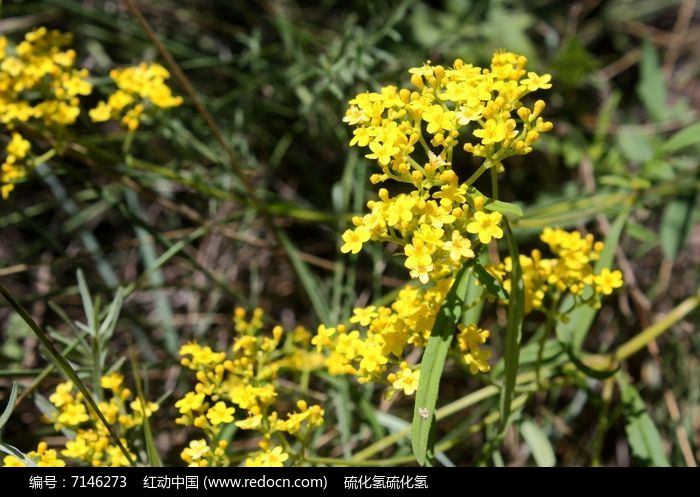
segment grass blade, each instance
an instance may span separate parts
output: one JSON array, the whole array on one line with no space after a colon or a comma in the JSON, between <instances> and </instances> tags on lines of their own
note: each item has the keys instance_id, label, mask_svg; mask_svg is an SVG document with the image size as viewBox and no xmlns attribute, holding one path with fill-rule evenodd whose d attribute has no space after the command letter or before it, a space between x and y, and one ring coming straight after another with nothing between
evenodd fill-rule
<instances>
[{"instance_id":1,"label":"grass blade","mask_svg":"<svg viewBox=\"0 0 700 497\"><path fill-rule=\"evenodd\" d=\"M510 256L512 260L511 281L511 290L508 301L506 334L504 344L504 373L503 388L501 392L501 400L499 428L502 435L510 423L511 406L519 364L520 341L522 325L524 317L524 288L517 244L509 223L506 218L505 223L505 232Z\"/></svg>"},{"instance_id":2,"label":"grass blade","mask_svg":"<svg viewBox=\"0 0 700 497\"><path fill-rule=\"evenodd\" d=\"M539 467L554 467L556 462L554 451L548 438L541 428L532 421L527 420L522 423L520 430L530 450L535 461Z\"/></svg>"},{"instance_id":3,"label":"grass blade","mask_svg":"<svg viewBox=\"0 0 700 497\"><path fill-rule=\"evenodd\" d=\"M320 322L326 323L330 323L330 308L316 277L301 258L297 249L282 230L278 230L277 236L288 255L290 261L302 284L314 310Z\"/></svg>"},{"instance_id":4,"label":"grass blade","mask_svg":"<svg viewBox=\"0 0 700 497\"><path fill-rule=\"evenodd\" d=\"M149 278L149 282L157 289L153 291L153 297L160 324L163 328L165 346L167 350L174 357L177 353L179 342L179 337L176 329L174 325L174 314L167 295L164 291L160 289L164 284L165 278L161 270L157 269L150 273ZM138 226L134 226L134 230L139 241L139 248L143 262L144 267L150 267L155 266L157 258L153 241L150 240L148 232L144 229ZM131 210L138 214L140 206L136 193L132 190L126 190L125 195L127 204Z\"/></svg>"},{"instance_id":5,"label":"grass blade","mask_svg":"<svg viewBox=\"0 0 700 497\"><path fill-rule=\"evenodd\" d=\"M666 457L661 437L653 421L647 412L645 404L636 388L627 381L622 375L618 375L617 381L620 388L625 417L627 421L626 430L630 447L635 460L639 463L646 466L661 466L666 467L670 466Z\"/></svg>"},{"instance_id":6,"label":"grass blade","mask_svg":"<svg viewBox=\"0 0 700 497\"><path fill-rule=\"evenodd\" d=\"M434 423L435 409L440 380L449 347L455 331L455 325L459 322L465 302L465 296L472 273L469 266L465 264L458 273L438 313L421 363L419 384L416 396L412 428L412 443L414 455L419 463L423 466L427 461L428 448L431 429Z\"/></svg>"},{"instance_id":7,"label":"grass blade","mask_svg":"<svg viewBox=\"0 0 700 497\"><path fill-rule=\"evenodd\" d=\"M133 374L139 402L141 407L142 417L142 427L148 456L151 467L160 467L161 463L158 454L150 425L149 417L146 415L147 403L141 382L138 363L136 357L133 346L130 343L129 350Z\"/></svg>"},{"instance_id":8,"label":"grass blade","mask_svg":"<svg viewBox=\"0 0 700 497\"><path fill-rule=\"evenodd\" d=\"M3 412L0 416L0 431L4 427L14 409L18 392L19 386L17 382L13 382L7 405Z\"/></svg>"},{"instance_id":9,"label":"grass blade","mask_svg":"<svg viewBox=\"0 0 700 497\"><path fill-rule=\"evenodd\" d=\"M78 283L78 287L87 321L92 334L94 335L96 328L96 318L94 305L82 270L78 269L76 274Z\"/></svg>"}]
</instances>

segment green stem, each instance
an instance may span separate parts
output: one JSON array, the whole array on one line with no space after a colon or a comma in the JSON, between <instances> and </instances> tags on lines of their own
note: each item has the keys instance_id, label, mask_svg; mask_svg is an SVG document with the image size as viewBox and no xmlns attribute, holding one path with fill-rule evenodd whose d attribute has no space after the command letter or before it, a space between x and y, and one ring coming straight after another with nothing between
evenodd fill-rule
<instances>
[{"instance_id":1,"label":"green stem","mask_svg":"<svg viewBox=\"0 0 700 497\"><path fill-rule=\"evenodd\" d=\"M487 169L485 163L480 166L476 172L469 177L465 183L465 185L467 188L471 186L486 170Z\"/></svg>"},{"instance_id":2,"label":"green stem","mask_svg":"<svg viewBox=\"0 0 700 497\"><path fill-rule=\"evenodd\" d=\"M671 311L662 319L658 322L650 326L620 346L614 354L613 358L619 361L626 359L640 350L657 337L662 334L696 308L700 303L700 292L696 295L685 300Z\"/></svg>"},{"instance_id":3,"label":"green stem","mask_svg":"<svg viewBox=\"0 0 700 497\"><path fill-rule=\"evenodd\" d=\"M547 339L552 333L554 329L556 310L558 303L558 299L553 299L547 314L547 319L544 332L538 343L538 353L535 367L536 375L536 383L539 389L541 385L541 366L543 361L545 344Z\"/></svg>"},{"instance_id":4,"label":"green stem","mask_svg":"<svg viewBox=\"0 0 700 497\"><path fill-rule=\"evenodd\" d=\"M492 196L493 200L497 200L499 199L497 170L497 166L493 165L490 169L491 176L492 192Z\"/></svg>"}]
</instances>

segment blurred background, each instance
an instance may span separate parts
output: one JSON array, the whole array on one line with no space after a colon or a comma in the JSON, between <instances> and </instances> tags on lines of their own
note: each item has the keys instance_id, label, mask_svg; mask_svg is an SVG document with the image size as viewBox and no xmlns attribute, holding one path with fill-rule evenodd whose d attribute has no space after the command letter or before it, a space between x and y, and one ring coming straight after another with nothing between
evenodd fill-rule
<instances>
[{"instance_id":1,"label":"blurred background","mask_svg":"<svg viewBox=\"0 0 700 497\"><path fill-rule=\"evenodd\" d=\"M699 171L700 30L698 2L694 0L474 1L259 1L137 1L138 6L201 96L283 236L281 246L254 209L227 156L192 103L163 114L156 125L143 127L136 135L129 166L120 152L125 133L116 125L95 127L84 112L67 138L67 152L14 191L9 201L0 203L0 277L39 323L65 333L66 327L49 302L79 320L83 314L75 270L82 269L93 292L109 302L118 284L138 284L125 306L108 354L115 360L125 355L127 333L138 344L152 398L167 392L183 393L189 381L177 365L177 347L189 339L201 339L224 348L230 342L233 306L260 307L286 327L344 320L354 307L383 297L407 280L401 261L376 244L355 258L339 255L339 233L374 194L367 178L375 166L349 145L350 130L342 121L347 100L359 92L409 80L407 69L427 61L448 65L456 58L487 66L494 50L503 48L527 55L531 70L553 74L545 114L555 125L528 157L510 159L501 186L501 199L522 204L527 216L516 226L522 252L537 246L537 233L546 225L577 228L604 237L613 218L627 202L636 201L615 262L624 273L627 287L604 303L584 347L593 352L608 352L696 293L700 279ZM157 50L122 2L82 0L6 1L1 2L0 34L15 39L39 24L72 32L80 66L89 68L96 86L86 108L111 91L110 68L160 58ZM696 311L626 364L661 435L671 465L690 465L700 454L700 338ZM536 395L527 409L551 439L558 465L635 465L627 445L622 408L605 408L599 383L559 389ZM34 336L4 302L0 306L0 386L5 392L13 378L29 385L46 364ZM346 444L363 443L387 431L367 413L386 408L379 389L348 382L354 406L343 406L353 423ZM3 440L27 448L53 428L35 429L40 411L27 399L4 430ZM167 400L154 427L164 460L175 463L188 434L171 426L175 415ZM457 466L494 463L478 432L447 453ZM486 382L447 368L439 402L452 400ZM502 464L533 465L530 448L515 431L505 440ZM391 406L396 416L410 417L412 400L400 399ZM38 390L46 392L60 380L56 373L43 380ZM503 319L496 311L484 313L484 327ZM488 412L486 404L468 411L471 422ZM540 322L525 323L524 340L529 340ZM185 90L171 79L176 95ZM166 264L157 261L170 249ZM499 337L490 344L498 352Z\"/></svg>"}]
</instances>

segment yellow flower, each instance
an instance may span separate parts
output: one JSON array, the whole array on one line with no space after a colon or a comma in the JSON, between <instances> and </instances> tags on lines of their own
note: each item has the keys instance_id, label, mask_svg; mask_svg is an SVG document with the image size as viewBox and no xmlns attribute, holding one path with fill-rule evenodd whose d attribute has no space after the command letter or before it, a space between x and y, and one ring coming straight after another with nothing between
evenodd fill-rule
<instances>
[{"instance_id":1,"label":"yellow flower","mask_svg":"<svg viewBox=\"0 0 700 497\"><path fill-rule=\"evenodd\" d=\"M212 425L218 425L224 423L229 423L233 421L233 415L235 411L234 407L227 407L223 401L219 401L212 407L207 411L206 415Z\"/></svg>"},{"instance_id":2,"label":"yellow flower","mask_svg":"<svg viewBox=\"0 0 700 497\"><path fill-rule=\"evenodd\" d=\"M91 450L87 443L85 439L81 437L76 437L76 439L67 442L65 449L61 451L61 454L67 457L75 458L80 459L84 457Z\"/></svg>"},{"instance_id":3,"label":"yellow flower","mask_svg":"<svg viewBox=\"0 0 700 497\"><path fill-rule=\"evenodd\" d=\"M58 415L57 420L61 425L72 426L78 425L89 420L84 404L68 404L60 414Z\"/></svg>"},{"instance_id":4,"label":"yellow flower","mask_svg":"<svg viewBox=\"0 0 700 497\"><path fill-rule=\"evenodd\" d=\"M182 398L175 403L175 407L178 408L179 412L183 414L186 414L190 412L199 410L202 407L205 397L204 393L187 392L187 394Z\"/></svg>"},{"instance_id":5,"label":"yellow flower","mask_svg":"<svg viewBox=\"0 0 700 497\"><path fill-rule=\"evenodd\" d=\"M317 334L312 338L311 343L316 346L317 351L320 352L323 346L327 346L331 344L330 338L336 333L336 329L331 327L327 327L321 323L317 330Z\"/></svg>"},{"instance_id":6,"label":"yellow flower","mask_svg":"<svg viewBox=\"0 0 700 497\"><path fill-rule=\"evenodd\" d=\"M457 262L463 258L473 258L475 255L472 249L470 240L461 236L459 232L455 230L452 233L451 240L443 244L443 249L449 252L450 259Z\"/></svg>"},{"instance_id":7,"label":"yellow flower","mask_svg":"<svg viewBox=\"0 0 700 497\"><path fill-rule=\"evenodd\" d=\"M420 370L412 370L408 367L404 363L397 377L392 383L393 387L398 390L403 390L405 395L413 395L415 392L418 386L420 374Z\"/></svg>"},{"instance_id":8,"label":"yellow flower","mask_svg":"<svg viewBox=\"0 0 700 497\"><path fill-rule=\"evenodd\" d=\"M29 458L35 461L38 467L65 467L65 461L59 458L55 449L48 449L48 444L43 441L38 444L36 451L32 451L27 454Z\"/></svg>"},{"instance_id":9,"label":"yellow flower","mask_svg":"<svg viewBox=\"0 0 700 497\"><path fill-rule=\"evenodd\" d=\"M619 270L611 271L605 267L600 274L595 276L596 291L605 295L611 295L614 289L619 288L623 285L622 273Z\"/></svg>"},{"instance_id":10,"label":"yellow flower","mask_svg":"<svg viewBox=\"0 0 700 497\"><path fill-rule=\"evenodd\" d=\"M491 367L488 361L491 355L490 350L481 347L487 340L490 335L489 330L480 329L473 324L468 325L460 324L458 326L459 332L457 336L457 342L460 349L463 353L463 357L470 370L471 375L480 372L485 373L490 371Z\"/></svg>"},{"instance_id":11,"label":"yellow flower","mask_svg":"<svg viewBox=\"0 0 700 497\"><path fill-rule=\"evenodd\" d=\"M521 81L521 84L525 86L528 91L535 91L539 89L548 89L553 86L548 82L551 80L551 75L547 74L544 74L540 76L533 72L528 72L528 78Z\"/></svg>"},{"instance_id":12,"label":"yellow flower","mask_svg":"<svg viewBox=\"0 0 700 497\"><path fill-rule=\"evenodd\" d=\"M375 139L368 144L372 153L365 155L366 158L375 159L383 166L387 166L391 160L393 156L397 154L401 149L392 142Z\"/></svg>"},{"instance_id":13,"label":"yellow flower","mask_svg":"<svg viewBox=\"0 0 700 497\"><path fill-rule=\"evenodd\" d=\"M260 428L262 424L262 415L256 415L248 417L244 420L238 421L234 424L238 427L245 430L256 430Z\"/></svg>"},{"instance_id":14,"label":"yellow flower","mask_svg":"<svg viewBox=\"0 0 700 497\"><path fill-rule=\"evenodd\" d=\"M203 458L209 454L211 450L206 441L207 440L192 440L189 444L189 446L184 449L181 454L182 459L187 462L190 463L197 461Z\"/></svg>"},{"instance_id":15,"label":"yellow flower","mask_svg":"<svg viewBox=\"0 0 700 497\"><path fill-rule=\"evenodd\" d=\"M473 134L475 137L480 138L483 145L488 145L503 141L506 137L507 128L504 121L492 119L488 119L483 128L474 130Z\"/></svg>"},{"instance_id":16,"label":"yellow flower","mask_svg":"<svg viewBox=\"0 0 700 497\"><path fill-rule=\"evenodd\" d=\"M8 154L13 156L18 159L21 159L25 157L30 148L30 142L22 138L22 136L18 133L14 132L8 145L7 146L6 150Z\"/></svg>"},{"instance_id":17,"label":"yellow flower","mask_svg":"<svg viewBox=\"0 0 700 497\"><path fill-rule=\"evenodd\" d=\"M345 243L341 246L341 252L346 253L350 252L353 254L357 254L361 250L363 243L367 242L370 238L369 230L362 226L352 230L348 228L342 236L342 238Z\"/></svg>"},{"instance_id":18,"label":"yellow flower","mask_svg":"<svg viewBox=\"0 0 700 497\"><path fill-rule=\"evenodd\" d=\"M260 466L265 467L282 467L285 465L283 463L290 457L281 447L277 446L270 450L261 454L259 461Z\"/></svg>"},{"instance_id":19,"label":"yellow flower","mask_svg":"<svg viewBox=\"0 0 700 497\"><path fill-rule=\"evenodd\" d=\"M353 311L353 315L350 319L350 323L358 323L362 326L368 326L373 319L377 315L375 306L370 306L363 308L355 308Z\"/></svg>"},{"instance_id":20,"label":"yellow flower","mask_svg":"<svg viewBox=\"0 0 700 497\"><path fill-rule=\"evenodd\" d=\"M117 392L123 382L124 377L121 373L114 372L109 375L103 376L100 380L100 385L102 388L111 390Z\"/></svg>"},{"instance_id":21,"label":"yellow flower","mask_svg":"<svg viewBox=\"0 0 700 497\"><path fill-rule=\"evenodd\" d=\"M423 119L428 123L427 132L433 134L444 130L449 131L455 128L456 124L456 114L452 111L446 110L440 105L435 104L428 108L422 115Z\"/></svg>"},{"instance_id":22,"label":"yellow flower","mask_svg":"<svg viewBox=\"0 0 700 497\"><path fill-rule=\"evenodd\" d=\"M362 359L360 363L360 367L369 373L378 372L381 367L388 362L388 358L382 354L381 346L377 343L373 342L365 343L361 353Z\"/></svg>"},{"instance_id":23,"label":"yellow flower","mask_svg":"<svg viewBox=\"0 0 700 497\"><path fill-rule=\"evenodd\" d=\"M498 212L487 213L483 211L477 211L474 215L474 220L467 225L467 231L473 234L477 234L481 243L486 244L490 243L492 238L499 239L503 236L503 232L499 225L502 219L502 214Z\"/></svg>"},{"instance_id":24,"label":"yellow flower","mask_svg":"<svg viewBox=\"0 0 700 497\"><path fill-rule=\"evenodd\" d=\"M70 382L65 382L58 385L54 393L49 396L49 401L55 406L59 408L66 404L73 402L73 397L71 393L74 385Z\"/></svg>"},{"instance_id":25,"label":"yellow flower","mask_svg":"<svg viewBox=\"0 0 700 497\"><path fill-rule=\"evenodd\" d=\"M93 122L103 122L108 121L111 117L112 113L112 109L105 101L100 101L97 106L89 111L89 116Z\"/></svg>"},{"instance_id":26,"label":"yellow flower","mask_svg":"<svg viewBox=\"0 0 700 497\"><path fill-rule=\"evenodd\" d=\"M143 416L143 411L145 410L146 417L151 417L152 413L158 410L159 406L157 403L151 402L144 402L145 406L142 406L142 401L139 399L132 401L129 405L133 412L139 416Z\"/></svg>"},{"instance_id":27,"label":"yellow flower","mask_svg":"<svg viewBox=\"0 0 700 497\"><path fill-rule=\"evenodd\" d=\"M3 467L26 467L27 465L22 461L20 459L13 455L8 455L4 457L3 462Z\"/></svg>"}]
</instances>

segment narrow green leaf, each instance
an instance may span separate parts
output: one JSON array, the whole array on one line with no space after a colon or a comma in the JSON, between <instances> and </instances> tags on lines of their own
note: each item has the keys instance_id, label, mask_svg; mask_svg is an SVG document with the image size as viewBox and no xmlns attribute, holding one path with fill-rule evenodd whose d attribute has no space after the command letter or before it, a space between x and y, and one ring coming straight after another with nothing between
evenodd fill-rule
<instances>
[{"instance_id":1,"label":"narrow green leaf","mask_svg":"<svg viewBox=\"0 0 700 497\"><path fill-rule=\"evenodd\" d=\"M692 224L691 220L696 201L696 191L673 199L664 210L661 222L659 238L664 255L674 261L685 244Z\"/></svg>"},{"instance_id":2,"label":"narrow green leaf","mask_svg":"<svg viewBox=\"0 0 700 497\"><path fill-rule=\"evenodd\" d=\"M658 234L654 231L640 224L629 221L626 226L625 230L626 234L640 241L645 242L652 242L656 244L658 241Z\"/></svg>"},{"instance_id":3,"label":"narrow green leaf","mask_svg":"<svg viewBox=\"0 0 700 497\"><path fill-rule=\"evenodd\" d=\"M13 446L5 443L0 443L0 451L13 456L20 460L29 467L37 467L37 464L23 453Z\"/></svg>"},{"instance_id":4,"label":"narrow green leaf","mask_svg":"<svg viewBox=\"0 0 700 497\"><path fill-rule=\"evenodd\" d=\"M522 269L520 265L517 243L511 229L509 222L505 219L505 231L509 252L512 261L511 280L511 290L508 301L506 333L504 343L504 373L503 386L501 393L499 430L502 435L510 424L511 405L516 382L516 377L518 372L521 332L524 316L524 284L522 278Z\"/></svg>"},{"instance_id":5,"label":"narrow green leaf","mask_svg":"<svg viewBox=\"0 0 700 497\"><path fill-rule=\"evenodd\" d=\"M666 467L670 466L665 454L662 439L653 421L647 412L645 404L638 391L622 375L618 375L617 380L620 388L625 418L627 422L625 427L630 447L635 460L640 464L647 466L661 466Z\"/></svg>"},{"instance_id":6,"label":"narrow green leaf","mask_svg":"<svg viewBox=\"0 0 700 497\"><path fill-rule=\"evenodd\" d=\"M508 294L498 280L492 275L479 263L475 263L472 267L475 275L478 280L486 289L490 294L495 295L502 300L508 300Z\"/></svg>"},{"instance_id":7,"label":"narrow green leaf","mask_svg":"<svg viewBox=\"0 0 700 497\"><path fill-rule=\"evenodd\" d=\"M330 323L330 308L317 280L316 276L312 273L308 266L301 258L298 250L283 231L279 229L278 236L301 282L319 321L325 323Z\"/></svg>"},{"instance_id":8,"label":"narrow green leaf","mask_svg":"<svg viewBox=\"0 0 700 497\"><path fill-rule=\"evenodd\" d=\"M163 330L165 346L166 350L173 356L177 354L179 342L179 337L176 329L174 325L174 315L167 293L161 289L165 280L162 270L158 269L150 273L149 278L150 283L156 288L153 291L153 297L155 306L159 319L159 323ZM137 225L133 227L139 241L139 248L143 262L143 267L148 268L156 264L157 257L154 242L148 237L148 231ZM126 202L130 209L137 215L139 215L141 208L136 192L132 190L126 190L125 195Z\"/></svg>"},{"instance_id":9,"label":"narrow green leaf","mask_svg":"<svg viewBox=\"0 0 700 497\"><path fill-rule=\"evenodd\" d=\"M582 305L571 311L567 322L557 321L556 333L560 341L571 345L574 350L579 350L594 320L597 310L588 305ZM605 241L605 246L594 268L595 273L599 273L603 268L611 268L620 237L630 213L630 208L626 207L618 216L612 225ZM574 297L568 294L561 303L560 310L569 310L574 304ZM590 294L584 293L583 298L588 298Z\"/></svg>"},{"instance_id":10,"label":"narrow green leaf","mask_svg":"<svg viewBox=\"0 0 700 497\"><path fill-rule=\"evenodd\" d=\"M344 457L349 459L352 454L352 448L350 443L352 434L352 412L354 404L351 398L347 378L343 377L334 377L328 376L327 380L333 387L329 393L334 406L334 409L337 420L337 427L339 434Z\"/></svg>"},{"instance_id":11,"label":"narrow green leaf","mask_svg":"<svg viewBox=\"0 0 700 497\"><path fill-rule=\"evenodd\" d=\"M124 288L124 298L129 296L138 289L142 282L149 278L152 273L160 268L192 242L204 235L209 231L205 225L194 230L184 238L180 240L163 253L148 267L142 272L136 280Z\"/></svg>"},{"instance_id":12,"label":"narrow green leaf","mask_svg":"<svg viewBox=\"0 0 700 497\"><path fill-rule=\"evenodd\" d=\"M516 204L497 200L493 200L486 203L483 207L487 210L499 212L505 216L514 217L522 217L524 214L521 208Z\"/></svg>"},{"instance_id":13,"label":"narrow green leaf","mask_svg":"<svg viewBox=\"0 0 700 497\"><path fill-rule=\"evenodd\" d=\"M142 417L142 427L147 453L151 467L160 467L161 463L159 458L150 424L149 417L146 415L147 403L141 381L138 362L132 345L130 343L129 351L134 379L137 392L137 396L141 407Z\"/></svg>"},{"instance_id":14,"label":"narrow green leaf","mask_svg":"<svg viewBox=\"0 0 700 497\"><path fill-rule=\"evenodd\" d=\"M532 454L535 461L539 467L551 467L555 466L556 460L553 448L547 436L537 424L529 420L525 420L522 424L520 428L521 433Z\"/></svg>"},{"instance_id":15,"label":"narrow green leaf","mask_svg":"<svg viewBox=\"0 0 700 497\"><path fill-rule=\"evenodd\" d=\"M14 409L18 392L19 385L17 382L13 382L7 404L3 412L0 416L0 431L4 427Z\"/></svg>"},{"instance_id":16,"label":"narrow green leaf","mask_svg":"<svg viewBox=\"0 0 700 497\"><path fill-rule=\"evenodd\" d=\"M478 277L470 277L464 299L466 304L461 317L462 324L477 324L480 319L484 303L483 292L484 294L484 286L479 281ZM488 254L484 251L479 255L477 260L473 261L471 268L473 272L482 265L488 263Z\"/></svg>"},{"instance_id":17,"label":"narrow green leaf","mask_svg":"<svg viewBox=\"0 0 700 497\"><path fill-rule=\"evenodd\" d=\"M73 383L83 395L91 410L96 414L107 430L112 439L122 452L131 465L136 466L135 462L117 434L98 407L92 395L71 365L61 354L56 348L48 335L32 318L26 310L2 284L0 284L0 292L8 302L25 321L39 339L47 352L51 358Z\"/></svg>"},{"instance_id":18,"label":"narrow green leaf","mask_svg":"<svg viewBox=\"0 0 700 497\"><path fill-rule=\"evenodd\" d=\"M650 160L653 156L653 150L649 142L648 136L644 134L638 126L627 125L621 127L617 136L617 143L626 158L633 162L642 163Z\"/></svg>"},{"instance_id":19,"label":"narrow green leaf","mask_svg":"<svg viewBox=\"0 0 700 497\"><path fill-rule=\"evenodd\" d=\"M412 446L414 454L419 464L426 465L431 429L434 421L435 409L440 380L449 347L463 310L465 296L472 273L466 263L457 274L451 288L447 294L437 316L421 362L419 385L416 395L412 427Z\"/></svg>"},{"instance_id":20,"label":"narrow green leaf","mask_svg":"<svg viewBox=\"0 0 700 497\"><path fill-rule=\"evenodd\" d=\"M665 155L673 153L688 147L700 145L700 122L697 122L682 129L661 144L658 149L658 153L661 155Z\"/></svg>"},{"instance_id":21,"label":"narrow green leaf","mask_svg":"<svg viewBox=\"0 0 700 497\"><path fill-rule=\"evenodd\" d=\"M94 305L85 279L82 270L78 269L76 274L78 283L78 287L82 303L90 331L93 336L96 330L95 315Z\"/></svg>"},{"instance_id":22,"label":"narrow green leaf","mask_svg":"<svg viewBox=\"0 0 700 497\"><path fill-rule=\"evenodd\" d=\"M664 120L668 114L666 85L664 78L664 73L659 66L659 62L657 52L651 42L645 40L642 49L642 57L640 65L640 81L637 88L637 92L641 99L647 111L654 120L658 122Z\"/></svg>"}]
</instances>

